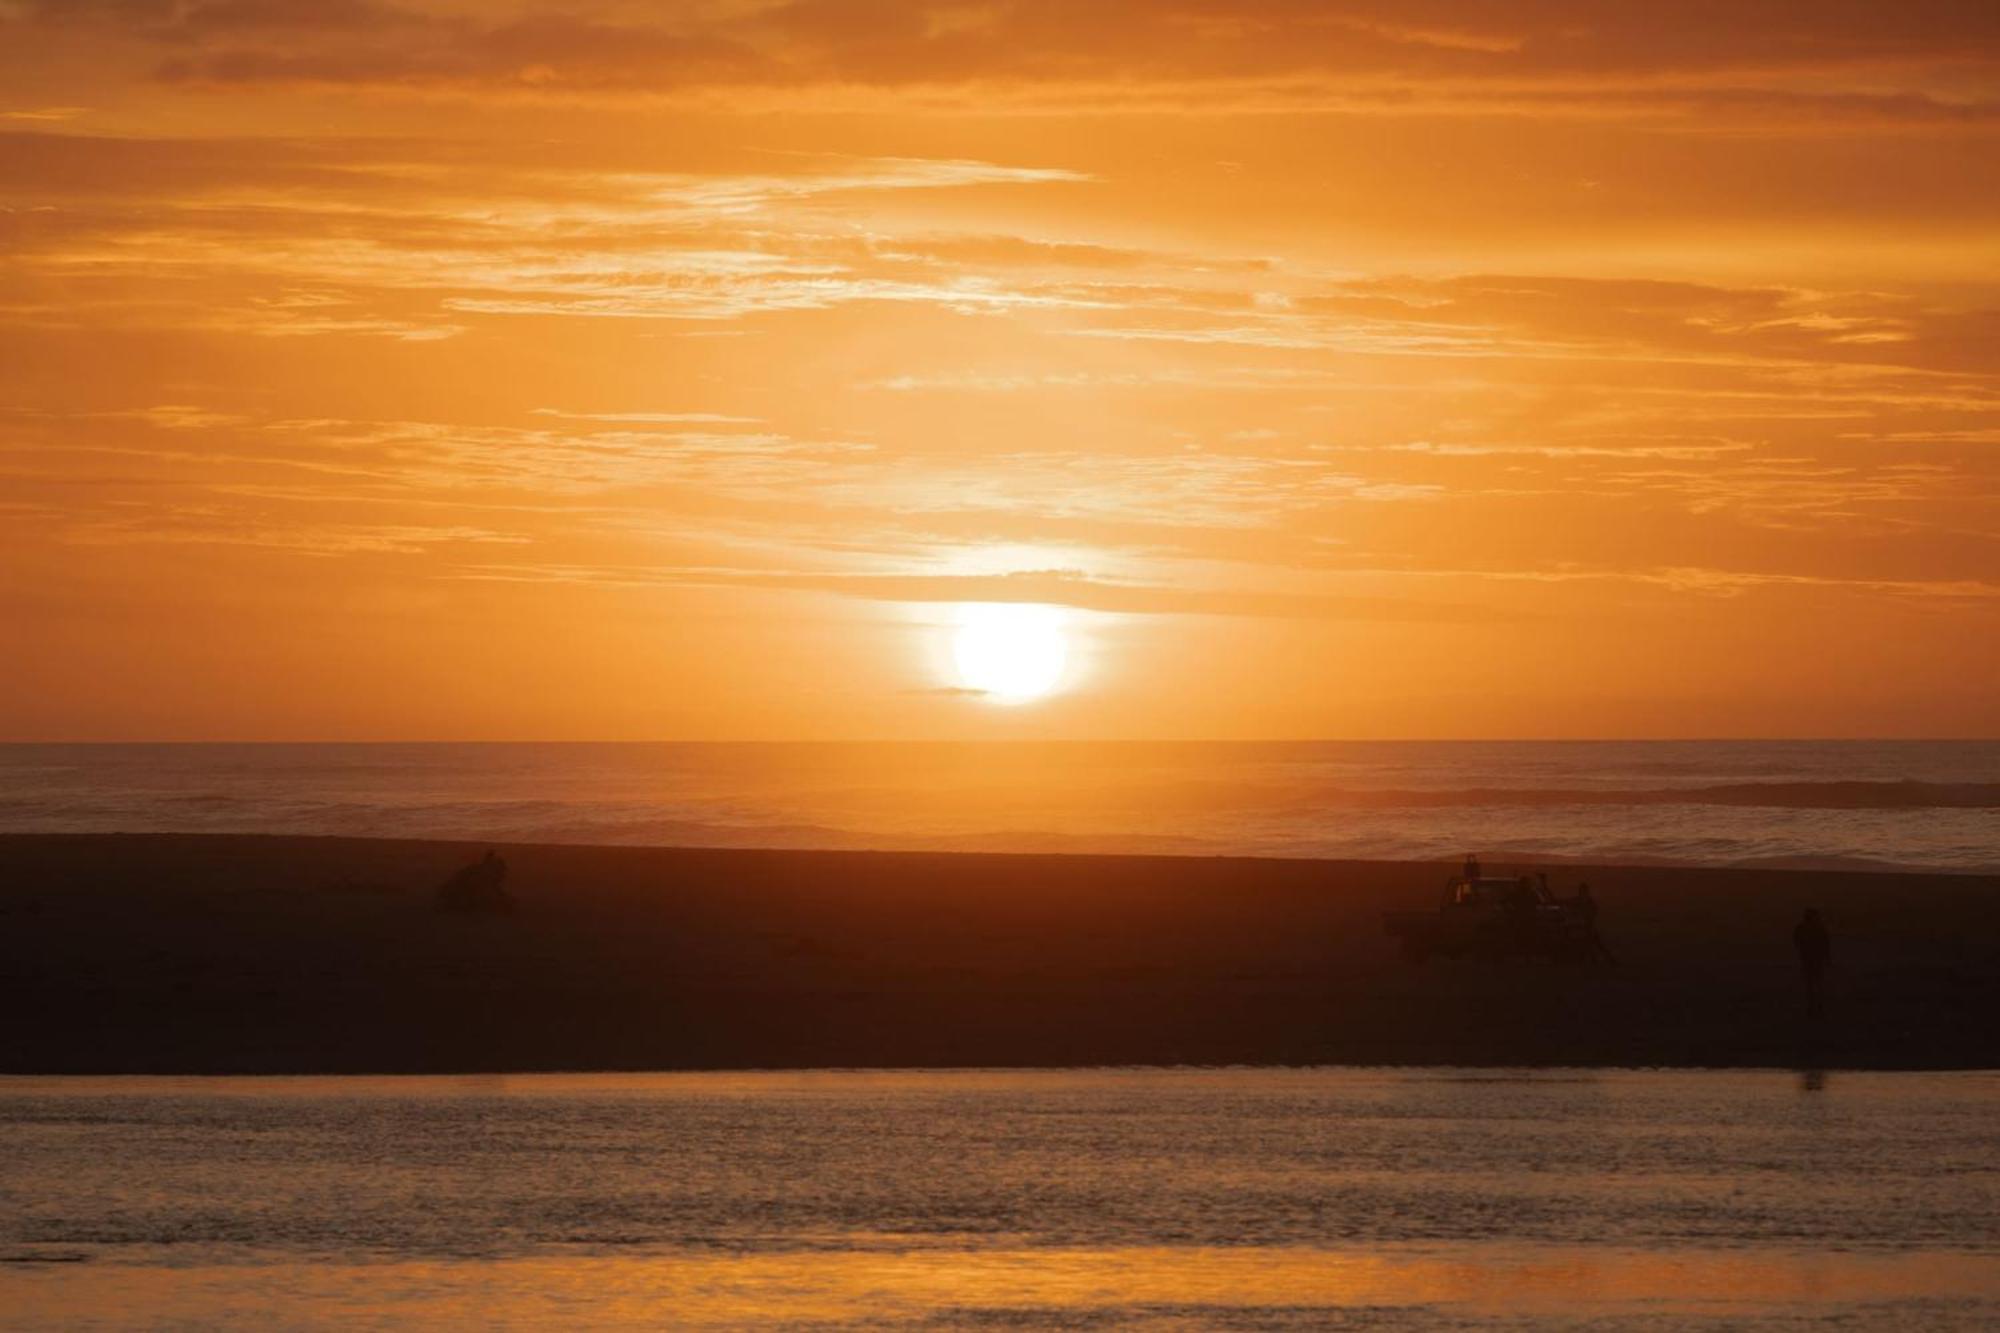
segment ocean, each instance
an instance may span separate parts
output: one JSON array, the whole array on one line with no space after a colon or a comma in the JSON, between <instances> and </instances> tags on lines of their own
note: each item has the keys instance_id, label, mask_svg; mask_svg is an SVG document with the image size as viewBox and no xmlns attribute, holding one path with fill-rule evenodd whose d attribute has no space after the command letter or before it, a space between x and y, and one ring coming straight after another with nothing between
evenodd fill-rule
<instances>
[{"instance_id":1,"label":"ocean","mask_svg":"<svg viewBox=\"0 0 2000 1333\"><path fill-rule=\"evenodd\" d=\"M2000 741L1526 742L1024 743L15 744L0 746L0 832L247 832L510 841L854 849L1058 851L1453 860L1475 851L1493 865L1570 862L1996 873L2000 859Z\"/></svg>"},{"instance_id":2,"label":"ocean","mask_svg":"<svg viewBox=\"0 0 2000 1333\"><path fill-rule=\"evenodd\" d=\"M1778 1330L1811 1327L1970 1331L2000 1324L2000 1077L1992 1074L1236 1069L242 1079L0 1078L0 1319L14 1329L173 1328L1233 1328Z\"/></svg>"}]
</instances>

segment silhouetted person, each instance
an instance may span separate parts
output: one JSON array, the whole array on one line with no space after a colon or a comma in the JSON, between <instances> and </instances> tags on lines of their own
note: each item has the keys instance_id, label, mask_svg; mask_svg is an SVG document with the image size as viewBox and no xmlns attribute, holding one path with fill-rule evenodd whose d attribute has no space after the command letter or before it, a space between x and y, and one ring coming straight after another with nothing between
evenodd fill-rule
<instances>
[{"instance_id":1,"label":"silhouetted person","mask_svg":"<svg viewBox=\"0 0 2000 1333\"><path fill-rule=\"evenodd\" d=\"M1824 978L1830 963L1830 937L1817 909L1808 908L1792 933L1794 946L1799 958L1807 992L1807 1013L1810 1018L1824 1017Z\"/></svg>"},{"instance_id":2,"label":"silhouetted person","mask_svg":"<svg viewBox=\"0 0 2000 1333\"><path fill-rule=\"evenodd\" d=\"M507 872L506 862L494 851L489 849L481 860L458 870L441 885L437 894L437 905L444 910L463 912L505 913L512 910L513 900L503 887Z\"/></svg>"},{"instance_id":3,"label":"silhouetted person","mask_svg":"<svg viewBox=\"0 0 2000 1333\"><path fill-rule=\"evenodd\" d=\"M1465 860L1463 872L1466 881L1477 881L1481 876L1481 866L1475 854L1468 854Z\"/></svg>"},{"instance_id":4,"label":"silhouetted person","mask_svg":"<svg viewBox=\"0 0 2000 1333\"><path fill-rule=\"evenodd\" d=\"M1598 904L1587 882L1582 882L1570 902L1571 910L1582 928L1586 946L1591 954L1608 962L1616 961L1598 930Z\"/></svg>"}]
</instances>

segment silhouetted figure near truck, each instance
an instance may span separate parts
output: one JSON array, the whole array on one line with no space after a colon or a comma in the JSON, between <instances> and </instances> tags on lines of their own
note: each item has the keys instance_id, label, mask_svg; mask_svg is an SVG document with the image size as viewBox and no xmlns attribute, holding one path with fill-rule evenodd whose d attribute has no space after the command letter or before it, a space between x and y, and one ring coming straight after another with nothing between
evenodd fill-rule
<instances>
[{"instance_id":1,"label":"silhouetted figure near truck","mask_svg":"<svg viewBox=\"0 0 2000 1333\"><path fill-rule=\"evenodd\" d=\"M1793 942L1800 961L1807 994L1807 1016L1815 1019L1824 1017L1824 978L1830 963L1830 937L1817 909L1807 908L1793 932Z\"/></svg>"},{"instance_id":2,"label":"silhouetted figure near truck","mask_svg":"<svg viewBox=\"0 0 2000 1333\"><path fill-rule=\"evenodd\" d=\"M439 910L468 913L506 913L512 911L515 899L503 888L507 870L506 862L492 850L488 850L483 858L454 872L437 890L436 900Z\"/></svg>"},{"instance_id":3,"label":"silhouetted figure near truck","mask_svg":"<svg viewBox=\"0 0 2000 1333\"><path fill-rule=\"evenodd\" d=\"M1581 926L1586 948L1592 957L1615 964L1616 960L1598 929L1598 905L1587 882L1581 882L1570 904L1572 912Z\"/></svg>"}]
</instances>

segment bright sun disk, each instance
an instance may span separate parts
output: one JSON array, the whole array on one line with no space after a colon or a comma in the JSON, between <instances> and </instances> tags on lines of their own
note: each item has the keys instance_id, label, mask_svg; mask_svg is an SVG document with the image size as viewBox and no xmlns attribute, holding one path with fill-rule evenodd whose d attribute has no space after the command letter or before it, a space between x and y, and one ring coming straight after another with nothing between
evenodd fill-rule
<instances>
[{"instance_id":1,"label":"bright sun disk","mask_svg":"<svg viewBox=\"0 0 2000 1333\"><path fill-rule=\"evenodd\" d=\"M1002 703L1022 703L1047 695L1060 684L1069 656L1063 613L1055 607L1031 604L969 603L959 606L952 655L961 685Z\"/></svg>"}]
</instances>

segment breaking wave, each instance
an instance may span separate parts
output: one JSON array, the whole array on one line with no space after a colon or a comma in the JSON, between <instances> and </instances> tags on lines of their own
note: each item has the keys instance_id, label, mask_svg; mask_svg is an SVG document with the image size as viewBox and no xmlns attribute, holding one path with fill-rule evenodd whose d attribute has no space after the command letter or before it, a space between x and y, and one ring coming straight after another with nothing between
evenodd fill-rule
<instances>
[{"instance_id":1,"label":"breaking wave","mask_svg":"<svg viewBox=\"0 0 2000 1333\"><path fill-rule=\"evenodd\" d=\"M1889 781L1756 782L1673 788L1591 789L1481 788L1454 790L1331 791L1325 794L1333 802L1382 807L1469 806L1661 805L1707 805L1807 809L2000 809L2000 783L1942 783L1905 780Z\"/></svg>"},{"instance_id":2,"label":"breaking wave","mask_svg":"<svg viewBox=\"0 0 2000 1333\"><path fill-rule=\"evenodd\" d=\"M0 833L242 833L724 847L1218 855L1446 861L1476 850L1491 863L1673 864L2000 873L2000 744L1985 742L1444 743L1440 742L991 746L511 745L0 746Z\"/></svg>"}]
</instances>

